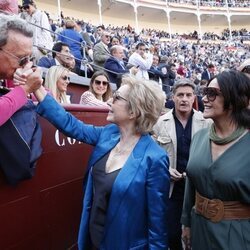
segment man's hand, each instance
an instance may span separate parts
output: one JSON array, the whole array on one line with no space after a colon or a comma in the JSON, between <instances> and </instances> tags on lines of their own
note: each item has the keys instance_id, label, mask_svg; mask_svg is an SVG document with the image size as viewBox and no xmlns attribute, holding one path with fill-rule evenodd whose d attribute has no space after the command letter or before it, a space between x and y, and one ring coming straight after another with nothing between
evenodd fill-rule
<instances>
[{"instance_id":1,"label":"man's hand","mask_svg":"<svg viewBox=\"0 0 250 250\"><path fill-rule=\"evenodd\" d=\"M27 76L33 72L32 66L33 64L34 63L30 62L28 63L22 68L18 68L15 72L13 76L14 84L14 85L18 86L20 85L24 85L26 84Z\"/></svg>"},{"instance_id":2,"label":"man's hand","mask_svg":"<svg viewBox=\"0 0 250 250\"><path fill-rule=\"evenodd\" d=\"M171 168L169 168L169 169L171 180L175 181L179 181L184 178L186 177L186 173L185 172L183 173L182 174L175 169Z\"/></svg>"},{"instance_id":3,"label":"man's hand","mask_svg":"<svg viewBox=\"0 0 250 250\"><path fill-rule=\"evenodd\" d=\"M24 68L18 68L14 74L14 83L17 87L19 85L23 88L27 95L39 89L43 82L43 80L41 76L41 69L37 67L36 68L32 68L32 62L27 63Z\"/></svg>"}]
</instances>

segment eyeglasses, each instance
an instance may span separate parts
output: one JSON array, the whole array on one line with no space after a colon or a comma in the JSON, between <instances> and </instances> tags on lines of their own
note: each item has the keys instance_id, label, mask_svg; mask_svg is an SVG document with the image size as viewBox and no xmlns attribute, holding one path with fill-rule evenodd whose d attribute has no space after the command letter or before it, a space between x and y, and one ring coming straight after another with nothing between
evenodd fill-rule
<instances>
[{"instance_id":1,"label":"eyeglasses","mask_svg":"<svg viewBox=\"0 0 250 250\"><path fill-rule=\"evenodd\" d=\"M207 96L207 98L209 102L213 102L216 98L217 96L221 95L221 91L217 88L209 87L204 87L203 90L203 97L206 96Z\"/></svg>"},{"instance_id":2,"label":"eyeglasses","mask_svg":"<svg viewBox=\"0 0 250 250\"><path fill-rule=\"evenodd\" d=\"M106 86L110 83L107 81L94 80L94 82L96 85L100 85L103 84L101 85Z\"/></svg>"},{"instance_id":3,"label":"eyeglasses","mask_svg":"<svg viewBox=\"0 0 250 250\"><path fill-rule=\"evenodd\" d=\"M245 73L250 74L250 65L248 65L244 67L241 71L241 72Z\"/></svg>"},{"instance_id":4,"label":"eyeglasses","mask_svg":"<svg viewBox=\"0 0 250 250\"><path fill-rule=\"evenodd\" d=\"M62 76L61 79L65 81L68 80L70 83L70 77L68 76Z\"/></svg>"},{"instance_id":5,"label":"eyeglasses","mask_svg":"<svg viewBox=\"0 0 250 250\"><path fill-rule=\"evenodd\" d=\"M9 55L17 59L18 61L19 66L21 67L25 66L28 62L33 60L34 58L35 57L27 56L21 57L21 58L6 50L2 48L0 48L0 50Z\"/></svg>"},{"instance_id":6,"label":"eyeglasses","mask_svg":"<svg viewBox=\"0 0 250 250\"><path fill-rule=\"evenodd\" d=\"M118 91L115 91L113 94L113 103L117 100L123 100L127 102L129 101L125 98L123 97L122 97Z\"/></svg>"}]
</instances>

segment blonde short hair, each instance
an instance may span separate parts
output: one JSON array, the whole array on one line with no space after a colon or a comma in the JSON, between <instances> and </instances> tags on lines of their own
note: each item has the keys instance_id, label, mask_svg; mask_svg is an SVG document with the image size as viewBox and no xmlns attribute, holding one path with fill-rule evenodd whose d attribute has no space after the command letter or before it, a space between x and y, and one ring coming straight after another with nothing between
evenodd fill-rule
<instances>
[{"instance_id":1,"label":"blonde short hair","mask_svg":"<svg viewBox=\"0 0 250 250\"><path fill-rule=\"evenodd\" d=\"M60 65L58 65L50 67L46 75L44 87L50 90L52 94L55 99L57 98L58 94L57 82L64 72L70 72L68 69ZM64 92L65 93L60 93L61 103L69 103L66 97L66 93Z\"/></svg>"},{"instance_id":2,"label":"blonde short hair","mask_svg":"<svg viewBox=\"0 0 250 250\"><path fill-rule=\"evenodd\" d=\"M121 85L128 85L130 89L129 90L129 95L127 99L129 104L129 109L135 114L136 118L136 132L143 134L151 132L154 125L157 121L163 109L166 100L166 96L164 92L158 84L157 82L149 80L142 79L138 79L134 76L128 75L124 75L122 79Z\"/></svg>"}]
</instances>

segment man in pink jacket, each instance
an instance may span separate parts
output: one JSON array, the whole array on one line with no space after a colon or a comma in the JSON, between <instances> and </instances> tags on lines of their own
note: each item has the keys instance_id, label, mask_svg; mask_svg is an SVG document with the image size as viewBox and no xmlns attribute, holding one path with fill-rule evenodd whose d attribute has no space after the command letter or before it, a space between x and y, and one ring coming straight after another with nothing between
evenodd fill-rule
<instances>
[{"instance_id":1,"label":"man in pink jacket","mask_svg":"<svg viewBox=\"0 0 250 250\"><path fill-rule=\"evenodd\" d=\"M13 14L18 14L18 1L16 0L0 0L0 10L1 10L8 13Z\"/></svg>"},{"instance_id":2,"label":"man in pink jacket","mask_svg":"<svg viewBox=\"0 0 250 250\"><path fill-rule=\"evenodd\" d=\"M25 21L16 16L12 16L0 14L0 79L13 79L14 74L17 69L29 70L32 75L32 79L24 85L18 86L16 87L8 93L0 97L0 126L6 122L11 116L27 102L27 96L33 92L41 86L42 82L40 75L40 70L31 68L32 64L30 61L30 56L32 53L32 38L33 34L29 27Z\"/></svg>"}]
</instances>

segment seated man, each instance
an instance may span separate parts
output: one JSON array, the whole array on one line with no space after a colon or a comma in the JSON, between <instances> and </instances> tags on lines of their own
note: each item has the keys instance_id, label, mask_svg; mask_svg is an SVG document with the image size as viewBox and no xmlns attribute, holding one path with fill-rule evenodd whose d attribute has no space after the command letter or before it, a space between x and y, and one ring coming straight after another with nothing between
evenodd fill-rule
<instances>
[{"instance_id":1,"label":"seated man","mask_svg":"<svg viewBox=\"0 0 250 250\"><path fill-rule=\"evenodd\" d=\"M123 74L131 72L132 73L136 73L138 69L136 67L132 67L130 70L126 68L123 61L124 55L124 48L120 45L115 45L111 47L110 51L111 55L106 61L104 65L104 67L108 74L109 78L112 83L116 83L118 89L120 87L121 79L121 78Z\"/></svg>"},{"instance_id":2,"label":"seated man","mask_svg":"<svg viewBox=\"0 0 250 250\"><path fill-rule=\"evenodd\" d=\"M159 55L155 54L153 56L153 61L151 66L149 70L148 69L149 79L152 80L153 80L159 83L162 82L161 78L167 77L167 72L163 73L159 67L159 63L160 59Z\"/></svg>"},{"instance_id":3,"label":"seated man","mask_svg":"<svg viewBox=\"0 0 250 250\"><path fill-rule=\"evenodd\" d=\"M110 52L108 46L108 45L110 42L110 34L106 31L104 31L101 35L101 41L96 44L95 45L93 49L93 61L94 65L93 65L95 70L102 70L104 66L105 61L110 57Z\"/></svg>"},{"instance_id":4,"label":"seated man","mask_svg":"<svg viewBox=\"0 0 250 250\"><path fill-rule=\"evenodd\" d=\"M75 67L75 60L71 53L70 52L69 46L65 43L61 42L56 42L53 47L52 50L53 50L52 54L52 58L45 56L40 59L38 63L38 66L46 68L49 68L56 65L61 65L65 67L70 69L74 69Z\"/></svg>"}]
</instances>

